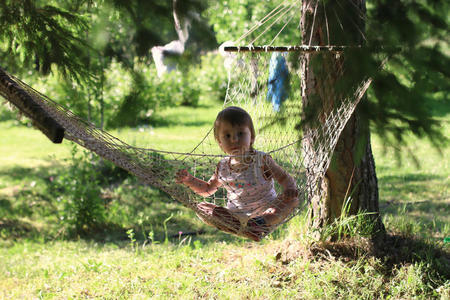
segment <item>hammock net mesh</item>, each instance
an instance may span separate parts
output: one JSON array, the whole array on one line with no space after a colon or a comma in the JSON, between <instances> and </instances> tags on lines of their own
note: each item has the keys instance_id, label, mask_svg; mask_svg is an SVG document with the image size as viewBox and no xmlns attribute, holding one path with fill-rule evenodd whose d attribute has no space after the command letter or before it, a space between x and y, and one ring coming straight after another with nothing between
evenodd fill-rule
<instances>
[{"instance_id":1,"label":"hammock net mesh","mask_svg":"<svg viewBox=\"0 0 450 300\"><path fill-rule=\"evenodd\" d=\"M244 221L236 225L236 220L225 212L219 211L213 215L207 214L198 207L198 203L207 202L226 207L227 201L226 191L222 189L209 197L201 197L182 184L175 183L176 172L182 169L186 169L197 178L208 181L215 171L220 160L226 157L214 137L212 127L198 145L192 145L192 151L185 153L134 147L124 142L75 115L69 110L58 104L13 76L2 71L1 78L7 89L2 89L2 96L13 103L26 102L41 109L50 118L64 129L64 138L74 142L134 174L144 182L162 190L184 205L194 210L202 220L222 230L254 239L259 239L298 213L308 202L308 197L323 176L330 162L331 155L340 133L371 81L363 81L354 91L351 97L342 100L340 105L327 114L321 125L314 130L304 132L298 128L302 113L300 87L297 74L291 74L289 79L291 87L289 95L282 103L279 110L275 110L273 104L267 100L269 64L271 53L240 53L228 55L231 61L227 94L223 106L238 106L246 110L252 117L256 133L254 148L268 154L288 173L296 180L300 205L283 218L281 222L262 231L253 232ZM308 147L301 141L306 138L314 143ZM309 176L314 175L314 180L306 180L307 169ZM276 193L281 193L280 187L275 184ZM35 113L28 116L35 119ZM276 203L271 204L276 207Z\"/></svg>"},{"instance_id":2,"label":"hammock net mesh","mask_svg":"<svg viewBox=\"0 0 450 300\"><path fill-rule=\"evenodd\" d=\"M276 224L250 224L247 219L235 215L221 208L227 206L227 192L223 187L209 197L199 196L186 186L176 183L176 173L180 170L187 169L194 177L207 181L216 171L219 162L226 157L215 139L212 126L215 120L211 120L211 128L197 145L192 145L190 152L183 153L166 150L134 147L87 122L0 68L0 95L17 106L24 114L34 120L36 126L48 135L59 135L80 145L132 173L145 183L161 189L170 195L173 199L194 210L203 221L224 231L256 240L260 239L294 216L307 205L311 196L323 177L330 163L332 153L341 132L370 83L370 79L363 80L337 101L333 108L322 115L318 126L310 127L299 126L303 115L301 95L302 93L300 79L302 75L290 64L302 55L315 55L305 51L300 54L296 52L287 52L277 53L286 60L290 75L287 80L290 87L288 95L277 108L268 99L270 60L274 52L228 52L224 54L224 70L228 73L227 92L222 107L235 106L241 107L249 113L254 123L256 134L254 148L267 154L295 180L298 192L298 205L284 214L282 219ZM279 6L267 20L263 20L262 24L271 19L278 21L278 16L285 16L290 21L295 14L291 9L297 5L298 0L288 4ZM213 203L219 208L212 214L204 211L198 203ZM278 209L281 202L275 200L258 211L274 208ZM279 196L282 192L281 187L275 182L275 190Z\"/></svg>"}]
</instances>

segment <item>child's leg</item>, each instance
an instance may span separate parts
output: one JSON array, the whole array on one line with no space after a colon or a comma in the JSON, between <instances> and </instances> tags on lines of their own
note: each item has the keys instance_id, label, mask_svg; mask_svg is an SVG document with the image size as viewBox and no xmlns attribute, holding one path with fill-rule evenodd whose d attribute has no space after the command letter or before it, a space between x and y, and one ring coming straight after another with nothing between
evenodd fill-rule
<instances>
[{"instance_id":1,"label":"child's leg","mask_svg":"<svg viewBox=\"0 0 450 300\"><path fill-rule=\"evenodd\" d=\"M241 225L238 219L230 213L228 209L211 203L206 202L202 202L196 205L201 213L197 213L198 217L205 223L226 232L237 233ZM212 222L205 216L214 217L218 222Z\"/></svg>"},{"instance_id":2,"label":"child's leg","mask_svg":"<svg viewBox=\"0 0 450 300\"><path fill-rule=\"evenodd\" d=\"M212 210L217 206L211 203L203 202L197 204L197 208L199 209L199 212L196 213L199 218L206 224L214 227L214 223L213 225L210 221L209 223L207 216L212 216Z\"/></svg>"},{"instance_id":3,"label":"child's leg","mask_svg":"<svg viewBox=\"0 0 450 300\"><path fill-rule=\"evenodd\" d=\"M197 206L201 212L196 215L205 223L209 225L217 228L222 231L231 233L236 234L238 233L242 235L255 241L260 241L262 234L266 232L262 229L254 226L252 227L246 227L245 230L239 233L242 226L238 218L233 215L228 209L211 203L205 202L201 202ZM215 218L219 222L212 222L205 218L205 215L210 216Z\"/></svg>"},{"instance_id":4,"label":"child's leg","mask_svg":"<svg viewBox=\"0 0 450 300\"><path fill-rule=\"evenodd\" d=\"M206 202L202 202L197 204L197 208L203 213L206 215L211 216L212 216L213 210L218 206L212 203Z\"/></svg>"},{"instance_id":5,"label":"child's leg","mask_svg":"<svg viewBox=\"0 0 450 300\"><path fill-rule=\"evenodd\" d=\"M260 215L265 221L267 226L270 226L278 224L285 220L293 211L297 207L299 203L298 197L285 197L284 195L280 195L276 201L277 205L268 209Z\"/></svg>"}]
</instances>

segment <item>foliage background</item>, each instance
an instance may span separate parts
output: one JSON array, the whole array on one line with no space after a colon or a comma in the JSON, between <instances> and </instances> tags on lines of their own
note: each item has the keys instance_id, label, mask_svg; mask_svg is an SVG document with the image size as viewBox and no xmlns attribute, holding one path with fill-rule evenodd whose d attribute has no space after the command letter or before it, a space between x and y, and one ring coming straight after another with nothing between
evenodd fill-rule
<instances>
[{"instance_id":1,"label":"foliage background","mask_svg":"<svg viewBox=\"0 0 450 300\"><path fill-rule=\"evenodd\" d=\"M374 132L373 142L377 165L383 221L390 234L384 253L374 253L367 238L353 236L333 244L311 244L303 216L299 216L259 244L251 244L203 225L192 212L172 202L164 193L143 185L122 170L69 144L53 146L25 119L17 120L16 112L0 105L0 256L0 297L11 298L148 298L301 298L310 299L437 298L446 299L450 296L448 244L442 242L450 233L448 210L449 158L447 139L449 135L448 63L448 3L444 1L379 1L367 2L370 21L366 27L369 43L406 46L405 51L395 56L370 91L365 110ZM236 39L280 2L274 0L178 1L180 16L193 18L193 30L184 55L177 59L178 69L158 78L149 50L152 46L165 44L178 38L173 23L173 2L137 0L5 0L0 2L0 65L51 98L68 107L76 113L135 145L172 149L195 143L210 126L225 94L226 82L222 59L215 50L222 42ZM288 27L279 40L280 44L300 44L298 27ZM430 144L416 137L430 137L439 150L430 150ZM279 31L278 26L264 36L272 37ZM355 224L346 218L342 224Z\"/></svg>"}]
</instances>

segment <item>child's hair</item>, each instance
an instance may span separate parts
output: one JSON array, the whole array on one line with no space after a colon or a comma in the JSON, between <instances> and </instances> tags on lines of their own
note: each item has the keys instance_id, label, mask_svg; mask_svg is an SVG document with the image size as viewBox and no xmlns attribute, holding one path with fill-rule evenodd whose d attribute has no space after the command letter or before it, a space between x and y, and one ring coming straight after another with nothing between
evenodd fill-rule
<instances>
[{"instance_id":1,"label":"child's hair","mask_svg":"<svg viewBox=\"0 0 450 300\"><path fill-rule=\"evenodd\" d=\"M245 125L249 127L251 134L252 141L255 139L255 131L254 127L253 122L250 115L243 109L239 107L234 106L230 106L220 111L214 123L214 135L216 140L219 141L219 127L222 122L227 122L234 126L240 126Z\"/></svg>"}]
</instances>

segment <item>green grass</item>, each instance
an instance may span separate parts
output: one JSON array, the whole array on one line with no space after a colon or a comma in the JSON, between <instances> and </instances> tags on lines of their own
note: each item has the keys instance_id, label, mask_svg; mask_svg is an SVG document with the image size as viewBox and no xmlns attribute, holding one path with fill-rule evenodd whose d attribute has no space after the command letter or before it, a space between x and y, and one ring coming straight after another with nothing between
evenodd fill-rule
<instances>
[{"instance_id":1,"label":"green grass","mask_svg":"<svg viewBox=\"0 0 450 300\"><path fill-rule=\"evenodd\" d=\"M450 214L448 213L450 205L450 159L450 153L449 148L442 149L441 153L425 141L415 139L411 137L408 140L408 146L416 158L414 159L409 155L405 155L401 161L396 160L393 150L385 152L382 146L382 140L374 138L374 153L375 151L380 194L380 206L384 216L384 222L388 225L392 223L392 227L407 232L431 238L436 242L450 235ZM450 126L446 122L445 127L446 136L449 136Z\"/></svg>"},{"instance_id":2,"label":"green grass","mask_svg":"<svg viewBox=\"0 0 450 300\"><path fill-rule=\"evenodd\" d=\"M427 142L408 137L409 145L420 161L420 169L409 156L403 156L400 165L391 151L384 153L382 140L374 136L373 145L380 191L380 208L384 222L392 236L386 243L385 251L378 252L369 248L367 239L359 238L337 242L313 244L306 231L304 216L299 215L259 244L218 232L202 224L192 212L171 201L164 195L155 190L140 186L133 178L127 178L123 184L101 190L115 212L110 225L87 237L65 237L56 209L58 202L45 193L51 177L63 172L69 163L72 144L53 145L39 132L31 128L17 126L13 121L0 123L0 234L0 298L26 299L37 298L47 299L86 298L113 299L123 298L188 299L408 299L450 298L449 270L450 266L449 244L443 244L443 238L450 236L449 213L450 154L447 147L441 155L433 150ZM203 105L199 109L185 108L171 108L164 111L154 128L123 129L111 133L134 146L183 151L192 149L210 128L219 107ZM199 231L206 233L196 236L177 236L178 231ZM450 127L447 122L444 133L449 137Z\"/></svg>"},{"instance_id":3,"label":"green grass","mask_svg":"<svg viewBox=\"0 0 450 300\"><path fill-rule=\"evenodd\" d=\"M116 130L111 132L113 135L134 146L163 150L178 151L183 152L192 150L196 146L212 127L214 121L218 111L220 110L221 104L217 103L217 105L202 105L196 108L188 107L178 108L180 107L168 108L161 112L155 122L156 128L151 126Z\"/></svg>"},{"instance_id":4,"label":"green grass","mask_svg":"<svg viewBox=\"0 0 450 300\"><path fill-rule=\"evenodd\" d=\"M67 143L60 145L53 144L41 133L30 127L30 128L19 126L17 121L7 121L3 122L0 122L0 136L1 140L0 147L0 151L2 155L0 158L0 169L9 169L13 167L18 167L33 168L51 165L58 162L49 156L53 155L61 159L69 156L69 148Z\"/></svg>"}]
</instances>

